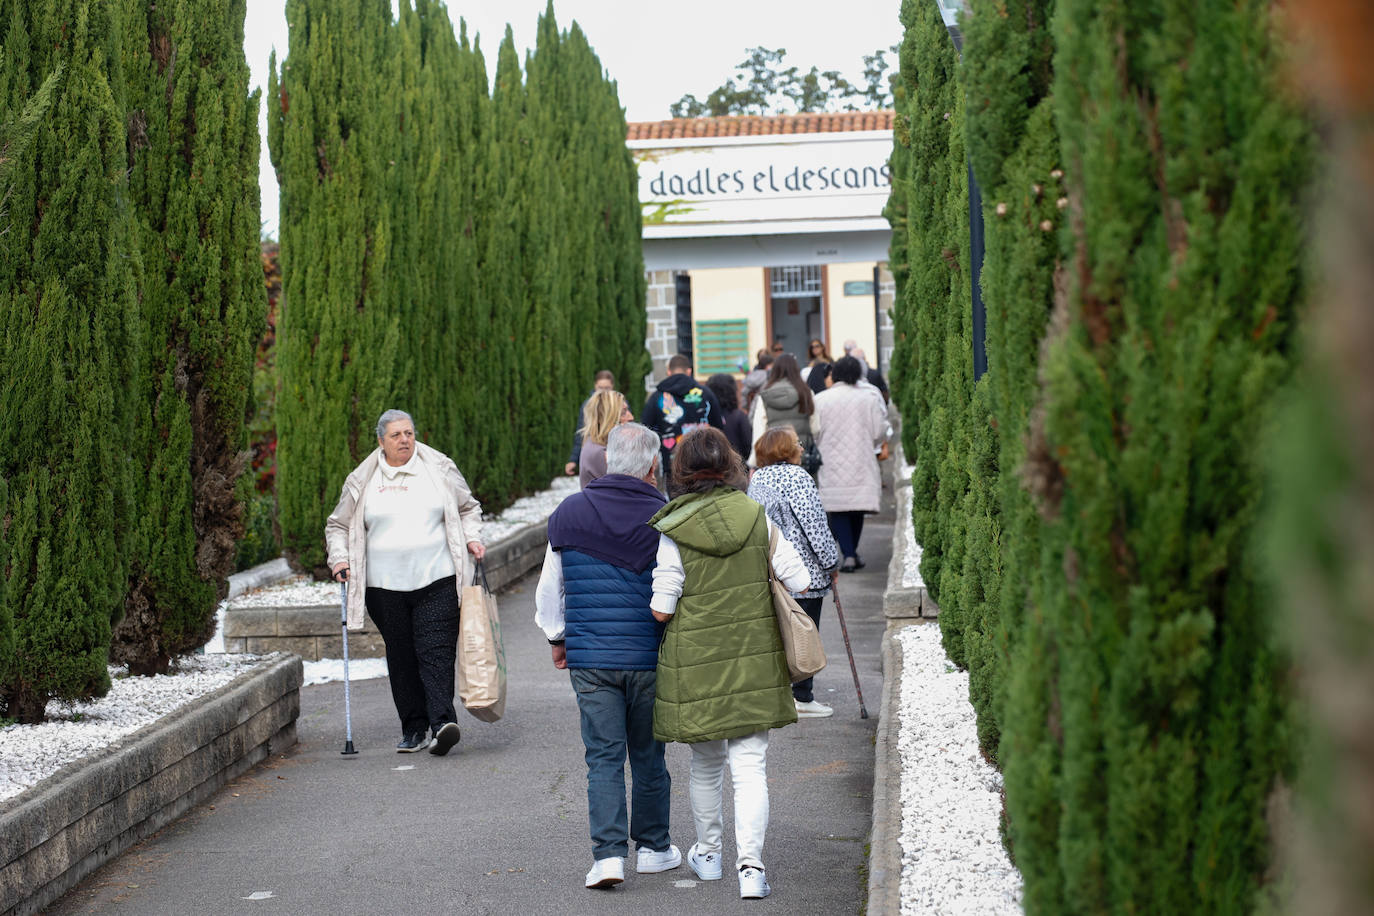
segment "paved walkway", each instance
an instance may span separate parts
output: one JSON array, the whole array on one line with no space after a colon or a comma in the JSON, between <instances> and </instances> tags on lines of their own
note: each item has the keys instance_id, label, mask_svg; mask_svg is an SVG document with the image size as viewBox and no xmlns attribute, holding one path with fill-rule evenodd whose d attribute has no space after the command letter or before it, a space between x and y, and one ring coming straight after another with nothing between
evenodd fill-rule
<instances>
[{"instance_id":1,"label":"paved walkway","mask_svg":"<svg viewBox=\"0 0 1374 916\"><path fill-rule=\"evenodd\" d=\"M462 912L466 914L693 914L766 910L790 914L857 914L867 894L866 853L871 817L875 725L882 693L880 646L884 625L881 607L891 540L890 492L888 509L866 525L862 543L867 569L840 578L841 596L870 718L862 721L832 601L827 601L821 627L831 666L816 679L817 697L837 708L832 719L808 720L772 733L768 766L772 812L764 857L774 895L762 901L740 901L736 880L700 883L686 866L660 875L634 875L632 850L626 883L613 891L588 891L581 886L592 857L586 817L585 775L576 704L565 673L552 668L546 642L533 621L536 573L500 596L510 675L507 717L488 725L460 712L462 741L447 758L394 753L397 727L385 680L354 682L353 713L357 757L343 759L342 683L303 688L298 746L248 773L170 826L101 869L48 910L52 914L349 914ZM688 748L670 744L668 758L673 781L672 839L685 851L695 838L687 795ZM732 803L727 800L727 861L733 856Z\"/></svg>"}]
</instances>

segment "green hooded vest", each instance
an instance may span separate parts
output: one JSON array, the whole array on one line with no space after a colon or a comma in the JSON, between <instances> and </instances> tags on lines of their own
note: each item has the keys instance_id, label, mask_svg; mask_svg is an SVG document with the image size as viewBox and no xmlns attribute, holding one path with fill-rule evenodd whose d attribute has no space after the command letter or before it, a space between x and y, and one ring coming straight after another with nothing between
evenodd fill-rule
<instances>
[{"instance_id":1,"label":"green hooded vest","mask_svg":"<svg viewBox=\"0 0 1374 916\"><path fill-rule=\"evenodd\" d=\"M683 593L663 636L657 672L654 730L657 740L689 743L738 737L791 724L797 720L789 676L772 601L767 570L769 538L764 509L737 489L723 486L706 493L687 494L670 501L648 523L676 543L686 572Z\"/></svg>"}]
</instances>

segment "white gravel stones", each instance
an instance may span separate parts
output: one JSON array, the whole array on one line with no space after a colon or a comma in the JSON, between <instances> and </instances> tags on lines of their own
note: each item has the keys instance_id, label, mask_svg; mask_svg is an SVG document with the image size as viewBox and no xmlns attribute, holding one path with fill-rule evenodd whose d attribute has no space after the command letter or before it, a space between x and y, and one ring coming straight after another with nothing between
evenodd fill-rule
<instances>
[{"instance_id":1,"label":"white gravel stones","mask_svg":"<svg viewBox=\"0 0 1374 916\"><path fill-rule=\"evenodd\" d=\"M975 715L968 698L968 675L951 665L942 647L939 626L930 624L905 627L897 634L903 653L898 746L902 770L902 848L901 916L924 914L1020 914L1022 879L1006 855L999 834L1001 775L979 754Z\"/></svg>"},{"instance_id":2,"label":"white gravel stones","mask_svg":"<svg viewBox=\"0 0 1374 916\"><path fill-rule=\"evenodd\" d=\"M221 654L183 657L175 661L172 674L149 677L128 677L125 668L111 666L112 688L106 696L89 703L64 704L54 700L48 703L49 721L36 725L11 725L0 728L0 801L11 798L72 762L118 746L121 739L181 707L223 686L263 659L259 656Z\"/></svg>"},{"instance_id":3,"label":"white gravel stones","mask_svg":"<svg viewBox=\"0 0 1374 916\"><path fill-rule=\"evenodd\" d=\"M923 588L924 584L920 571L920 564L923 550L917 542L911 517L912 489L908 487L899 487L896 495L897 503L897 518L896 522L903 534L904 539L902 581L902 588Z\"/></svg>"},{"instance_id":4,"label":"white gravel stones","mask_svg":"<svg viewBox=\"0 0 1374 916\"><path fill-rule=\"evenodd\" d=\"M548 490L519 499L497 517L483 517L482 541L489 546L513 533L523 525L545 521L565 498L580 490L579 478L575 477L559 477L552 481Z\"/></svg>"}]
</instances>

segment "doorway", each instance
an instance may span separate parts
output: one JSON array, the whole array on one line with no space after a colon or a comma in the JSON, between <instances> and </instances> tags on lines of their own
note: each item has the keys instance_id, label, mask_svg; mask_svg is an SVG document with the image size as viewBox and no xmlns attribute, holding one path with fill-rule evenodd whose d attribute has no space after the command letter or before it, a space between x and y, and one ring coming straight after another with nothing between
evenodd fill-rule
<instances>
[{"instance_id":1,"label":"doorway","mask_svg":"<svg viewBox=\"0 0 1374 916\"><path fill-rule=\"evenodd\" d=\"M824 268L820 266L773 267L769 271L769 320L770 346L775 341L781 341L784 351L795 356L800 366L806 366L808 358L808 342L812 337L825 340Z\"/></svg>"}]
</instances>

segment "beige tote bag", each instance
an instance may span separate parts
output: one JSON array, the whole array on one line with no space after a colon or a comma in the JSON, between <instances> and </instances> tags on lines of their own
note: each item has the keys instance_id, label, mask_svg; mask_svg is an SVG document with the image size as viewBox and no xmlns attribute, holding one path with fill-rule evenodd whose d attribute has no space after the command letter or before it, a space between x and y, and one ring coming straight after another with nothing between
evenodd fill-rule
<instances>
[{"instance_id":1,"label":"beige tote bag","mask_svg":"<svg viewBox=\"0 0 1374 916\"><path fill-rule=\"evenodd\" d=\"M507 669L496 599L489 591L483 566L478 561L473 583L464 587L461 599L461 616L458 658L459 695L464 708L479 720L495 723L504 713L507 685Z\"/></svg>"},{"instance_id":2,"label":"beige tote bag","mask_svg":"<svg viewBox=\"0 0 1374 916\"><path fill-rule=\"evenodd\" d=\"M795 683L813 676L824 668L827 663L820 635L814 621L799 605L776 575L773 566L773 556L776 550L779 534L775 526L770 535L769 568L770 587L791 681Z\"/></svg>"}]
</instances>

